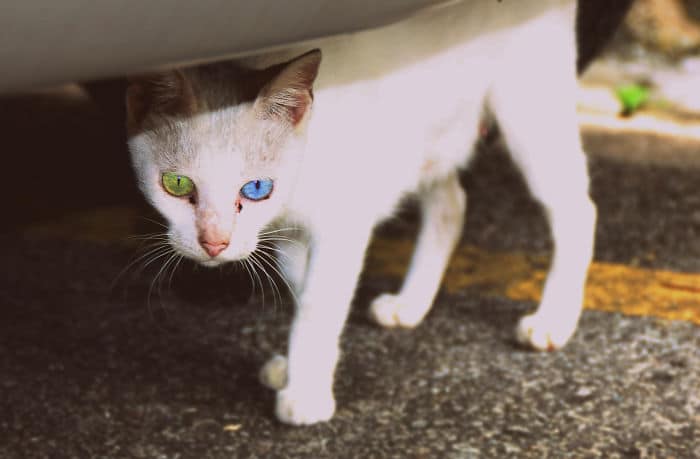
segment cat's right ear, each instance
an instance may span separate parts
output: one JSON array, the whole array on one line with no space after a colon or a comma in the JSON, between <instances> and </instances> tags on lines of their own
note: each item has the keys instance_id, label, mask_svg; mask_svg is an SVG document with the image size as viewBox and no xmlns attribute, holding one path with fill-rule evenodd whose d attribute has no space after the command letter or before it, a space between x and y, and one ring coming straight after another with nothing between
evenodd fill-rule
<instances>
[{"instance_id":1,"label":"cat's right ear","mask_svg":"<svg viewBox=\"0 0 700 459\"><path fill-rule=\"evenodd\" d=\"M196 99L193 92L191 83L182 70L171 70L166 72L148 74L129 78L126 97L127 117L127 127L130 132L139 132L144 126L144 122L151 116L185 116L193 114L197 108Z\"/></svg>"},{"instance_id":2,"label":"cat's right ear","mask_svg":"<svg viewBox=\"0 0 700 459\"><path fill-rule=\"evenodd\" d=\"M260 92L256 105L262 116L281 119L295 126L299 125L308 112L313 100L313 84L317 76L322 56L320 49L315 49L288 62L275 67L276 74L273 78Z\"/></svg>"}]
</instances>

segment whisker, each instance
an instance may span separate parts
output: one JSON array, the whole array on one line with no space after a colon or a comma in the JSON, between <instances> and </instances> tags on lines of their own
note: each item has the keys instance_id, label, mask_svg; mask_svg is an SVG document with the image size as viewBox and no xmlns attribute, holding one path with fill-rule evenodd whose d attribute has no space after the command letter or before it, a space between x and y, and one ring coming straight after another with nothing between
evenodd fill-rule
<instances>
[{"instance_id":1,"label":"whisker","mask_svg":"<svg viewBox=\"0 0 700 459\"><path fill-rule=\"evenodd\" d=\"M147 303L149 311L152 311L152 306L151 299L152 295L156 282L160 276L164 271L168 265L173 259L177 255L174 251L170 252L170 256L157 272L150 284L149 289L147 295ZM161 298L160 288L158 294ZM161 258L162 256L157 257Z\"/></svg>"},{"instance_id":2,"label":"whisker","mask_svg":"<svg viewBox=\"0 0 700 459\"><path fill-rule=\"evenodd\" d=\"M301 242L296 239L281 235L277 234L269 235L260 234L259 237L262 240L276 240L292 242Z\"/></svg>"},{"instance_id":3,"label":"whisker","mask_svg":"<svg viewBox=\"0 0 700 459\"><path fill-rule=\"evenodd\" d=\"M168 234L165 232L155 232L151 233L147 233L126 236L126 240L162 240L168 238Z\"/></svg>"},{"instance_id":4,"label":"whisker","mask_svg":"<svg viewBox=\"0 0 700 459\"><path fill-rule=\"evenodd\" d=\"M252 286L252 290L248 301L250 302L250 298L254 296L255 292L255 283L251 273L248 265L248 261L245 259L241 260L240 259L241 264L246 271Z\"/></svg>"},{"instance_id":5,"label":"whisker","mask_svg":"<svg viewBox=\"0 0 700 459\"><path fill-rule=\"evenodd\" d=\"M273 230L269 231L265 231L258 234L261 236L278 233L280 232L287 231L298 231L298 228L294 227L286 227L282 228L277 228Z\"/></svg>"},{"instance_id":6,"label":"whisker","mask_svg":"<svg viewBox=\"0 0 700 459\"><path fill-rule=\"evenodd\" d=\"M131 241L138 241L141 243L140 246L143 246L144 243L149 242L169 242L169 238L166 234L166 236L156 236L142 237L134 236L128 239L129 243Z\"/></svg>"},{"instance_id":7,"label":"whisker","mask_svg":"<svg viewBox=\"0 0 700 459\"><path fill-rule=\"evenodd\" d=\"M140 216L138 217L149 222L155 224L159 226L167 229L168 227L167 225L163 223L145 216Z\"/></svg>"},{"instance_id":8,"label":"whisker","mask_svg":"<svg viewBox=\"0 0 700 459\"><path fill-rule=\"evenodd\" d=\"M306 248L304 244L297 240L292 239L281 236L275 236L271 237L259 237L259 242L282 242L289 243L298 247L301 249L305 249Z\"/></svg>"},{"instance_id":9,"label":"whisker","mask_svg":"<svg viewBox=\"0 0 700 459\"><path fill-rule=\"evenodd\" d=\"M147 247L147 252L139 256L130 262L117 274L115 278L112 282L110 286L110 290L113 290L118 282L124 274L135 265L145 259L161 251L168 249L168 244L159 242Z\"/></svg>"},{"instance_id":10,"label":"whisker","mask_svg":"<svg viewBox=\"0 0 700 459\"><path fill-rule=\"evenodd\" d=\"M251 269L251 271L257 280L260 286L261 298L263 306L264 306L265 302L264 287L262 281L255 268L257 265L253 263L253 261L250 257L245 259L246 262L248 262Z\"/></svg>"},{"instance_id":11,"label":"whisker","mask_svg":"<svg viewBox=\"0 0 700 459\"><path fill-rule=\"evenodd\" d=\"M172 287L172 283L174 275L177 269L181 263L183 261L184 257L183 255L178 255L178 259L174 265L172 270L169 276L168 283L168 288L171 289Z\"/></svg>"},{"instance_id":12,"label":"whisker","mask_svg":"<svg viewBox=\"0 0 700 459\"><path fill-rule=\"evenodd\" d=\"M157 260L171 253L172 249L170 246L166 246L164 251L155 256L146 262L142 267L140 273L144 270L150 265Z\"/></svg>"},{"instance_id":13,"label":"whisker","mask_svg":"<svg viewBox=\"0 0 700 459\"><path fill-rule=\"evenodd\" d=\"M258 248L270 250L274 251L274 252L284 256L285 257L286 257L291 263L292 259L287 252L275 246L264 244L259 243L257 246Z\"/></svg>"},{"instance_id":14,"label":"whisker","mask_svg":"<svg viewBox=\"0 0 700 459\"><path fill-rule=\"evenodd\" d=\"M276 310L277 302L278 295L281 303L281 294L278 289L274 280L267 271L265 267L254 251L251 255L250 259L260 268L267 279L272 288L273 296L273 306Z\"/></svg>"},{"instance_id":15,"label":"whisker","mask_svg":"<svg viewBox=\"0 0 700 459\"><path fill-rule=\"evenodd\" d=\"M274 270L284 283L292 296L296 304L299 304L298 298L295 291L292 287L289 282L286 278L278 268L276 265L275 267L276 261L272 255L262 250L258 252L261 256L261 260L265 262L270 268ZM262 258L263 255L268 258Z\"/></svg>"},{"instance_id":16,"label":"whisker","mask_svg":"<svg viewBox=\"0 0 700 459\"><path fill-rule=\"evenodd\" d=\"M157 286L158 288L158 296L162 298L162 290L163 282L167 273L169 269L176 261L179 255L174 251L173 251L170 257L169 257L161 268L162 276L160 273Z\"/></svg>"},{"instance_id":17,"label":"whisker","mask_svg":"<svg viewBox=\"0 0 700 459\"><path fill-rule=\"evenodd\" d=\"M252 253L250 257L251 261L261 270L263 275L264 275L268 282L268 284L272 284L270 278L270 276L265 267L260 261L255 253ZM277 296L279 292L275 290L273 285L271 289L272 290L273 302L273 307L276 308L277 302Z\"/></svg>"}]
</instances>

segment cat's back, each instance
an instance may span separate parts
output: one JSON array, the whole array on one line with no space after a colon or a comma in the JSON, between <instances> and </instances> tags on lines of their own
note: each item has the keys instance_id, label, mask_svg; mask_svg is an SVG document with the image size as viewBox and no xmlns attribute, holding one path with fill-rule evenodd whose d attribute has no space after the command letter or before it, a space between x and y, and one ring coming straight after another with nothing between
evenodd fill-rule
<instances>
[{"instance_id":1,"label":"cat's back","mask_svg":"<svg viewBox=\"0 0 700 459\"><path fill-rule=\"evenodd\" d=\"M370 80L377 80L472 44L469 52L487 54L496 59L504 40L510 40L518 27L539 19L547 12L563 12L573 17L576 0L457 0L421 10L410 17L384 27L311 41L285 49L243 59L239 62L248 67L261 68L287 60L312 48L320 48L323 52L323 62L314 88L318 90Z\"/></svg>"},{"instance_id":2,"label":"cat's back","mask_svg":"<svg viewBox=\"0 0 700 459\"><path fill-rule=\"evenodd\" d=\"M463 52L497 58L506 40L519 39L514 34L519 27L538 20L547 12L562 12L573 17L575 1L570 0L473 0L454 2L426 9L407 19L382 28L324 40L317 43L324 53L324 60L317 84L318 89L350 83L354 81L380 78L443 56Z\"/></svg>"},{"instance_id":3,"label":"cat's back","mask_svg":"<svg viewBox=\"0 0 700 459\"><path fill-rule=\"evenodd\" d=\"M323 59L315 89L314 112L310 120L308 145L302 183L316 183L326 177L329 181L323 188L336 191L335 202L363 200L382 212L390 209L399 196L414 189L420 182L444 175L465 162L477 128L485 95L492 80L499 74L523 64L517 61L525 51L561 38L552 27L573 27L575 2L571 0L470 0L425 10L408 19L379 29L323 40L308 45L322 48ZM379 196L369 187L357 187L359 178L365 183L381 184L383 192ZM561 45L573 49L576 43L568 42ZM323 171L343 171L337 174L328 174ZM307 195L313 196L316 184Z\"/></svg>"}]
</instances>

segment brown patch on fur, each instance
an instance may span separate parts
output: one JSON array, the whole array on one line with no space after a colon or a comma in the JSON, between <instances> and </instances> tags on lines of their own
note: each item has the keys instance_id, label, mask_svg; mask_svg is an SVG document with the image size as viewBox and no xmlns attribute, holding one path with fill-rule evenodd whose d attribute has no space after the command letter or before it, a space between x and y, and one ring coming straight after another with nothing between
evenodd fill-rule
<instances>
[{"instance_id":1,"label":"brown patch on fur","mask_svg":"<svg viewBox=\"0 0 700 459\"><path fill-rule=\"evenodd\" d=\"M234 62L222 62L131 77L127 91L127 131L130 136L171 124L172 120L191 117L195 114L209 112L246 103L255 103L257 115L266 118L275 117L295 127L303 120L313 99L312 86L317 75L321 57L321 50L314 50L292 60L260 70L243 68Z\"/></svg>"},{"instance_id":2,"label":"brown patch on fur","mask_svg":"<svg viewBox=\"0 0 700 459\"><path fill-rule=\"evenodd\" d=\"M144 129L153 115L164 117L190 116L198 110L198 102L193 90L192 84L181 70L173 70L158 74L152 74L131 78L127 90L127 127L129 134L135 134Z\"/></svg>"}]
</instances>

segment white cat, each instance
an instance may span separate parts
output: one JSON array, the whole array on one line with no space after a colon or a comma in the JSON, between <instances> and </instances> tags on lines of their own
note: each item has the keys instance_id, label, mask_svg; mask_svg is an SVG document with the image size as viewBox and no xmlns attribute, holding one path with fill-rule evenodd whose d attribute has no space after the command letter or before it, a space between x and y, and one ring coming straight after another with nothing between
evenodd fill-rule
<instances>
[{"instance_id":1,"label":"white cat","mask_svg":"<svg viewBox=\"0 0 700 459\"><path fill-rule=\"evenodd\" d=\"M585 279L592 252L596 209L589 199L586 158L581 148L575 108L576 76L575 3L567 0L474 0L426 10L407 20L383 28L314 42L304 49L317 49L285 63L266 67L284 54L173 71L134 80L128 92L130 149L143 193L168 221L170 242L177 252L209 266L246 258L260 245L275 241L285 253L281 260L298 298L286 360L277 357L266 366L263 374L277 389L277 418L289 424L309 424L330 419L336 407L332 390L340 337L374 226L393 213L403 196L416 194L422 209L422 226L408 274L399 293L381 295L370 305L371 315L381 326L414 328L429 311L448 261L462 231L466 200L455 170L468 163L481 119L487 114L497 120L501 133L534 194L546 211L556 248L541 304L535 313L521 319L516 337L539 350L560 349L574 333L581 310ZM283 227L301 227L304 237L295 242L286 237Z\"/></svg>"}]
</instances>

